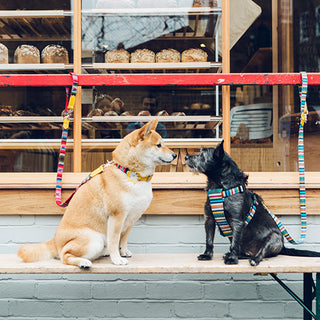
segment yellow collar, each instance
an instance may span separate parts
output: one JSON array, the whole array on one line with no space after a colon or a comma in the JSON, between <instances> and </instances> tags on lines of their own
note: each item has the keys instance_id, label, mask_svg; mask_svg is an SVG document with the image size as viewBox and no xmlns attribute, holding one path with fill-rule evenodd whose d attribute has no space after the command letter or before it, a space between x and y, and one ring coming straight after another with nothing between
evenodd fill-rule
<instances>
[{"instance_id":1,"label":"yellow collar","mask_svg":"<svg viewBox=\"0 0 320 320\"><path fill-rule=\"evenodd\" d=\"M128 169L128 168L121 166L121 165L114 162L113 165L117 167L119 169L126 174L127 174L129 180L135 183L138 181L143 181L148 182L152 179L153 175L145 176L147 177L142 177L139 173Z\"/></svg>"},{"instance_id":2,"label":"yellow collar","mask_svg":"<svg viewBox=\"0 0 320 320\"><path fill-rule=\"evenodd\" d=\"M90 174L90 178L94 177L94 176L103 172L106 166L113 165L119 169L127 175L129 180L134 183L135 183L138 181L143 181L148 182L152 180L153 175L148 175L150 176L143 177L137 172L130 170L129 169L118 164L112 161L108 161L107 163L100 166L92 172Z\"/></svg>"}]
</instances>

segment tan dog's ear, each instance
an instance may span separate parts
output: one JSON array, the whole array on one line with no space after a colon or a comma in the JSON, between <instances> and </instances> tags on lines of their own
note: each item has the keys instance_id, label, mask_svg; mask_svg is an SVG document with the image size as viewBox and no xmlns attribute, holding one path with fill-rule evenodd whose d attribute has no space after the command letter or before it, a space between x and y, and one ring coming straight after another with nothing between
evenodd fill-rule
<instances>
[{"instance_id":1,"label":"tan dog's ear","mask_svg":"<svg viewBox=\"0 0 320 320\"><path fill-rule=\"evenodd\" d=\"M155 130L158 124L158 119L153 121L152 120L145 124L139 131L138 135L138 139L142 140L146 138L150 135L151 130Z\"/></svg>"},{"instance_id":2,"label":"tan dog's ear","mask_svg":"<svg viewBox=\"0 0 320 320\"><path fill-rule=\"evenodd\" d=\"M151 130L156 130L158 123L159 120L157 119L155 120L154 120L150 129Z\"/></svg>"}]
</instances>

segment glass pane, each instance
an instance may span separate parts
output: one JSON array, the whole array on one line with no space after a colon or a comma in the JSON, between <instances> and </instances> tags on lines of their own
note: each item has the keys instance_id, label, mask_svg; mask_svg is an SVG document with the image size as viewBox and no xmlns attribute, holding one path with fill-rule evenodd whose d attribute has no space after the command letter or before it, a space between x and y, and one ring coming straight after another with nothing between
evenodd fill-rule
<instances>
[{"instance_id":1,"label":"glass pane","mask_svg":"<svg viewBox=\"0 0 320 320\"><path fill-rule=\"evenodd\" d=\"M71 0L35 1L21 0L23 1L0 1L0 74L22 74L68 73L73 69L72 62L73 58L71 32ZM56 172L62 127L62 114L65 104L65 89L61 87L54 88L50 87L0 87L0 171L7 172L13 171L30 172ZM70 158L72 146L72 139L66 157L65 171L72 171ZM69 135L71 139L73 134L72 124Z\"/></svg>"},{"instance_id":2,"label":"glass pane","mask_svg":"<svg viewBox=\"0 0 320 320\"><path fill-rule=\"evenodd\" d=\"M160 117L160 122L157 129L163 138L173 138L177 139L188 138L198 139L199 138L216 138L218 134L215 126L221 122L221 117L219 117L219 106L217 103L221 98L218 91L211 87L171 87L170 89L163 87L154 87L150 88L140 87L116 87L100 88L96 87L94 90L90 88L86 88L82 91L83 101L92 103L83 104L83 139L119 139L137 128L141 127L142 123L150 120L150 116L155 116Z\"/></svg>"},{"instance_id":3,"label":"glass pane","mask_svg":"<svg viewBox=\"0 0 320 320\"><path fill-rule=\"evenodd\" d=\"M298 171L298 139L300 112L299 90L297 86L259 86L240 86L231 88L231 127L232 145L231 154L244 171ZM310 72L319 72L320 68L319 35L319 1L283 1L273 2L265 0L255 1L259 5L261 13L234 46L231 51L231 72L281 72L286 73L303 71ZM320 156L320 148L317 142L319 135L319 88L315 86L308 86L307 102L309 111L308 120L304 128L305 142L305 166L307 171L319 171L319 166L316 159ZM277 9L278 15L272 19L272 9ZM277 30L276 34L272 34L272 29ZM272 8L272 3L276 4L277 8ZM231 25L231 34L234 32Z\"/></svg>"},{"instance_id":4,"label":"glass pane","mask_svg":"<svg viewBox=\"0 0 320 320\"><path fill-rule=\"evenodd\" d=\"M10 87L6 88L0 88L1 103L0 108L0 148L1 158L3 159L1 169L3 171L55 171L57 166L57 160L61 137L64 106L65 106L66 93L64 87L43 87L39 88L35 87ZM72 146L73 128L73 123L72 121L69 132L69 136Z\"/></svg>"},{"instance_id":5,"label":"glass pane","mask_svg":"<svg viewBox=\"0 0 320 320\"><path fill-rule=\"evenodd\" d=\"M219 46L217 33L221 15L221 8L217 6L217 1L209 0L199 2L191 0L175 1L170 0L154 2L147 0L125 1L98 0L94 1L82 0L82 56L86 72L102 73L109 72L163 72L168 69L172 72L191 72L216 71L222 66L218 56ZM189 62L188 66L183 64ZM192 65L190 62L197 63Z\"/></svg>"},{"instance_id":6,"label":"glass pane","mask_svg":"<svg viewBox=\"0 0 320 320\"><path fill-rule=\"evenodd\" d=\"M147 0L120 1L106 0L82 0L82 51L83 73L180 73L182 78L184 73L212 73L221 72L221 41L218 34L221 18L221 9L215 0L196 1L190 0L169 0L155 2ZM221 138L221 93L219 88L211 87L145 87L126 87L82 88L82 109L83 123L82 127L83 145L104 147L108 144L111 150L121 138L153 117L157 116L160 118L157 130L178 155L174 164L158 169L160 171L184 171L188 170L184 162L185 155L206 144L215 145ZM100 149L83 149L83 170L94 169L90 164L96 157L89 153L95 153L97 158L101 159Z\"/></svg>"}]
</instances>

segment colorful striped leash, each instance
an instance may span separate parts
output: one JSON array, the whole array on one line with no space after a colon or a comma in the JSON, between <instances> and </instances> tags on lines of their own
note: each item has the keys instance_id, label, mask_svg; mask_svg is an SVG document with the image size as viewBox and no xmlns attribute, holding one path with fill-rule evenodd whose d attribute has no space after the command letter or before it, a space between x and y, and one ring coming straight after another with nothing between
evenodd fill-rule
<instances>
[{"instance_id":1,"label":"colorful striped leash","mask_svg":"<svg viewBox=\"0 0 320 320\"><path fill-rule=\"evenodd\" d=\"M265 208L269 213L276 223L278 227L287 241L293 244L302 244L306 238L307 224L306 201L305 176L304 146L304 125L307 120L307 113L308 113L306 100L307 94L308 80L306 72L301 72L302 80L302 84L299 89L300 99L300 105L301 113L299 130L298 143L298 156L299 178L299 190L300 206L301 226L300 237L299 241L295 241L277 217L265 207Z\"/></svg>"},{"instance_id":2,"label":"colorful striped leash","mask_svg":"<svg viewBox=\"0 0 320 320\"><path fill-rule=\"evenodd\" d=\"M70 122L70 120L74 107L78 84L78 77L75 73L70 73L72 77L73 83L71 88L70 97L69 96L69 88L66 88L66 102L64 112L63 126L62 130L61 143L59 154L57 174L56 181L56 192L55 194L56 204L62 207L66 207L71 199L73 194L63 203L61 199L62 187L62 178L66 148L68 133Z\"/></svg>"}]
</instances>

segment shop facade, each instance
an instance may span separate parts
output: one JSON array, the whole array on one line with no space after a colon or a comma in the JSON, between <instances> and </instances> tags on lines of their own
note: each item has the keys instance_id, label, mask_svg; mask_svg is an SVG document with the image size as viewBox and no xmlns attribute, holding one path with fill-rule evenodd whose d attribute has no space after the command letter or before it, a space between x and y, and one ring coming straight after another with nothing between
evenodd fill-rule
<instances>
[{"instance_id":1,"label":"shop facade","mask_svg":"<svg viewBox=\"0 0 320 320\"><path fill-rule=\"evenodd\" d=\"M298 158L297 142L300 106L298 86L242 85L215 86L204 83L188 85L183 82L191 75L210 75L222 73L277 73L320 72L320 1L280 0L206 1L160 1L155 8L153 1L71 1L59 0L44 2L34 0L25 2L9 1L0 5L1 41L4 54L8 58L0 66L1 75L68 75L71 71L78 75L108 75L126 82L133 75L154 76L154 83L119 85L115 83L102 85L89 84L79 87L68 140L63 179L63 197L67 197L89 172L111 159L111 153L121 138L140 123L159 115L164 141L179 154L176 162L169 166L159 168L153 179L154 199L146 214L133 231L131 242L135 252L202 252L205 237L202 223L205 177L190 173L184 161L185 154L197 152L202 146L216 146L223 138L228 151L243 171L249 172L249 185L263 196L270 208L297 232L299 223ZM43 86L12 85L0 88L1 117L0 162L1 207L3 239L0 247L4 253L14 253L21 243L44 241L54 230L65 210L55 205L54 196L56 174L66 93L65 86L53 85ZM309 86L307 98L309 113L305 131L305 154L307 197L307 212L310 217L309 239L305 246L316 250L318 246L317 231L319 208L320 169L317 161L320 151L317 141L320 131L319 86ZM267 281L244 277L238 281L247 282L254 293L247 303L251 311L254 303L271 304L274 297L261 295L258 287L271 285ZM235 306L240 303L235 295L231 303L214 302L217 318L227 315L236 320ZM177 281L198 288L190 300L209 300L202 283L178 276ZM163 318L183 315L182 302L172 298L170 313L153 313ZM289 313L291 302L281 295L281 317L299 318L299 311ZM157 76L174 75L175 80L164 85L157 85ZM121 49L121 61L109 60L108 52ZM217 239L217 251L224 252L227 246L226 240ZM160 278L150 277L154 284L164 286L167 281ZM23 45L30 55L32 63L17 48ZM167 300L155 295L149 305ZM51 45L57 53L51 60L48 51ZM197 55L192 57L190 49L196 49ZM142 279L128 279L139 284ZM250 318L245 312L238 317ZM238 294L242 300L247 300L244 294ZM289 276L289 281L300 281ZM207 307L205 315L213 310ZM228 282L235 286L234 278ZM152 233L154 241L147 237ZM123 289L123 301L127 299ZM170 236L163 235L169 230Z\"/></svg>"}]
</instances>

